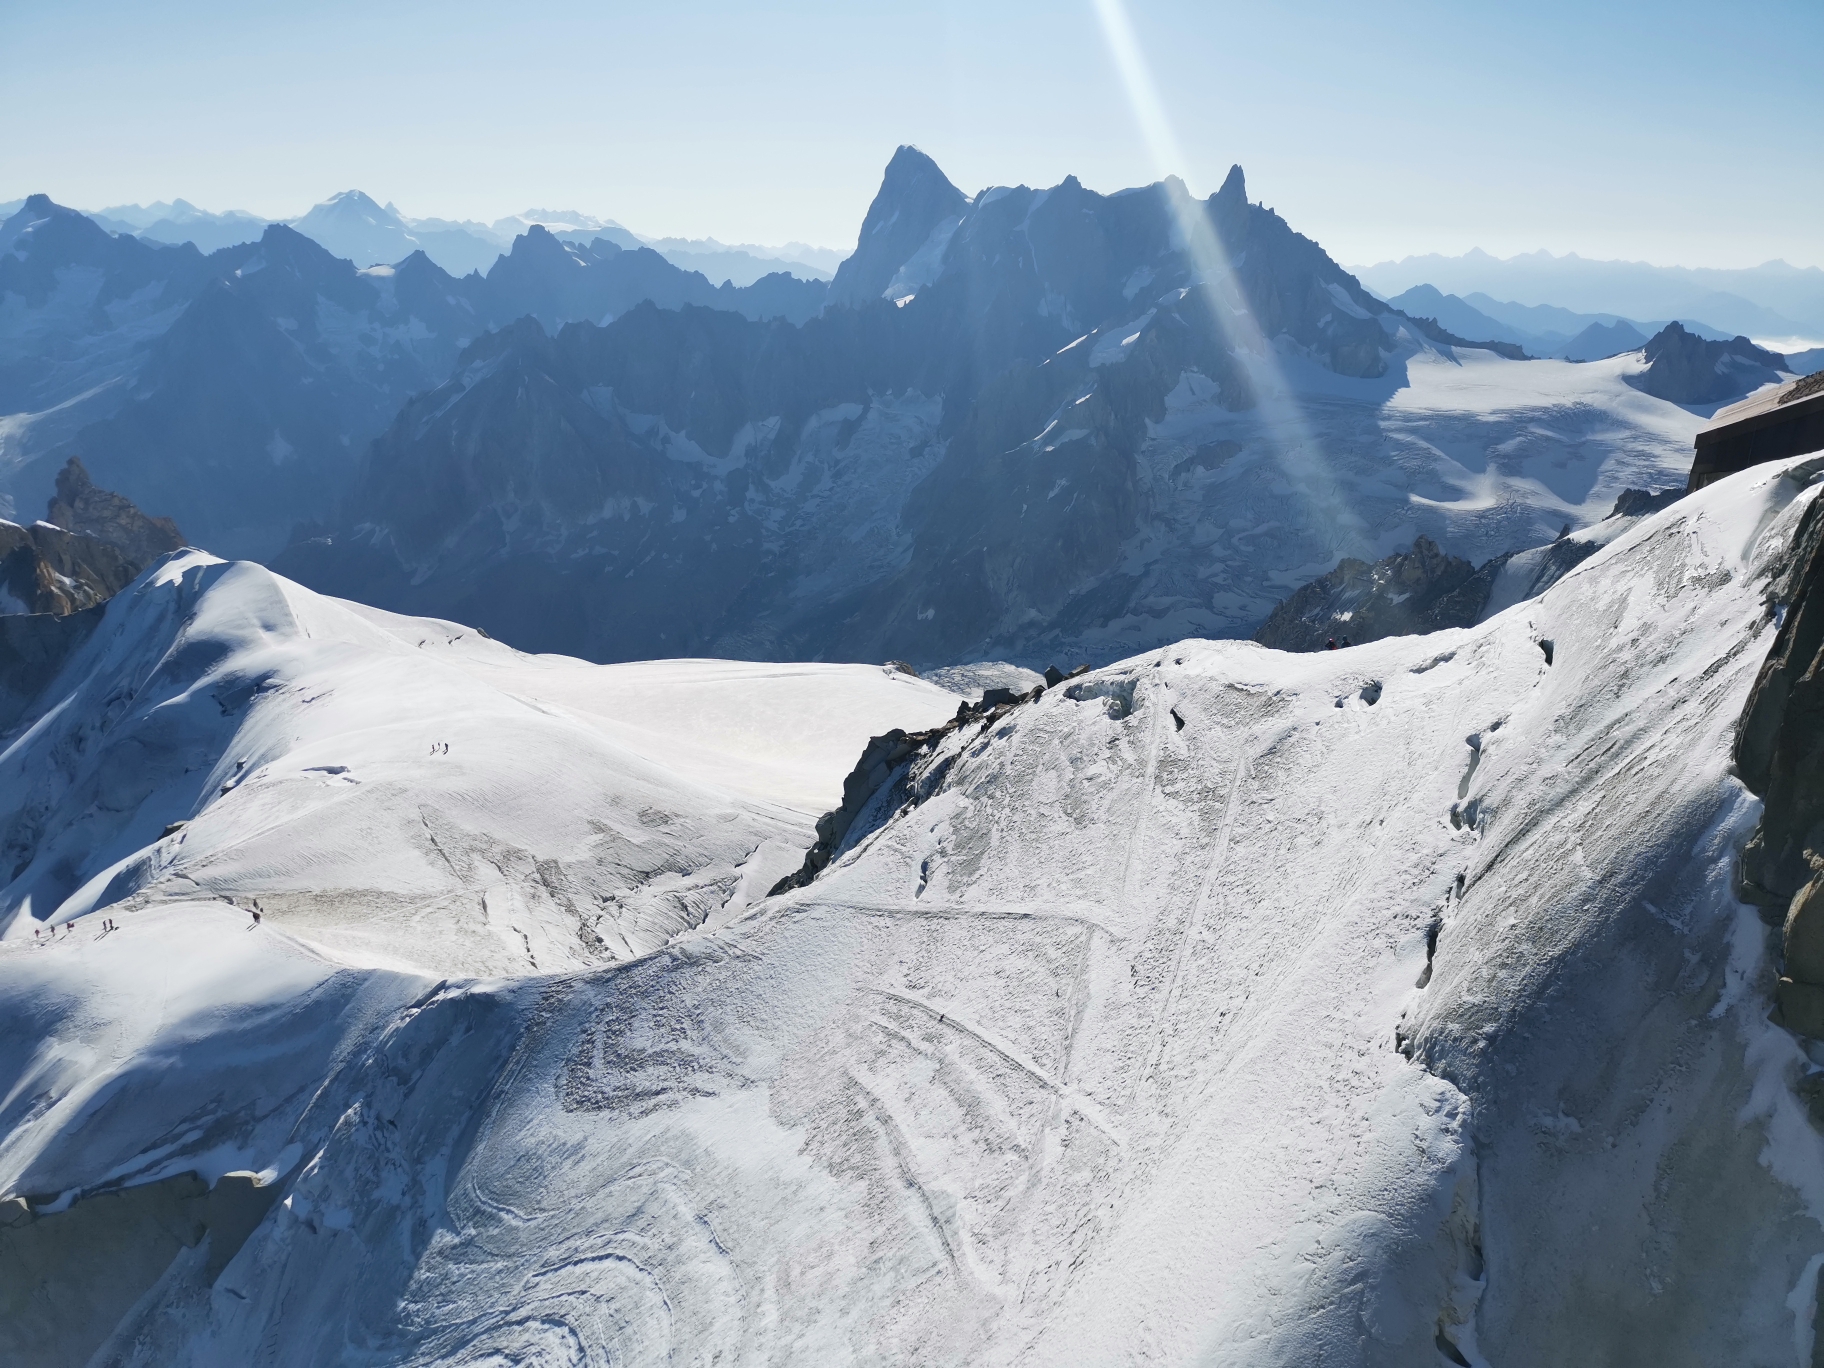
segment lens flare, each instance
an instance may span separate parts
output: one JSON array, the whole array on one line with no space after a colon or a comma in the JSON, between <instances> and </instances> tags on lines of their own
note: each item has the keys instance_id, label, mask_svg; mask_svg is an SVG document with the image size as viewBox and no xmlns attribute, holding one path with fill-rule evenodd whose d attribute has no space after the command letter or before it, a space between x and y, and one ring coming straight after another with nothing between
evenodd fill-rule
<instances>
[{"instance_id":1,"label":"lens flare","mask_svg":"<svg viewBox=\"0 0 1824 1368\"><path fill-rule=\"evenodd\" d=\"M1104 37L1139 129L1160 177L1181 243L1195 274L1194 284L1206 292L1211 312L1230 350L1243 356L1255 380L1261 433L1293 486L1309 499L1313 528L1333 555L1366 549L1360 519L1351 511L1281 369L1277 351L1261 331L1213 223L1207 203L1194 198L1175 174L1187 164L1122 0L1092 0Z\"/></svg>"}]
</instances>

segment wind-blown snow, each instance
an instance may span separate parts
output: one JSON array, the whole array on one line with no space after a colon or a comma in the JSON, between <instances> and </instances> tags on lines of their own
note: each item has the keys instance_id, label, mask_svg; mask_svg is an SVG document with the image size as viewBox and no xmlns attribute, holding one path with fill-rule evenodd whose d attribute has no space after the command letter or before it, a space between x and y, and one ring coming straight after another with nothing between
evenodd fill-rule
<instances>
[{"instance_id":1,"label":"wind-blown snow","mask_svg":"<svg viewBox=\"0 0 1824 1368\"><path fill-rule=\"evenodd\" d=\"M879 793L838 860L807 888L657 938L633 962L480 982L330 965L280 911L255 931L222 903L117 904L118 933L99 938L92 912L53 947L34 946L20 904L0 953L0 1059L15 1061L0 1115L0 1191L54 1194L227 1162L271 1171L283 1196L209 1292L181 1255L120 1332L118 1363L879 1362L1046 1364L1804 1363L1824 1213L1824 1147L1791 1088L1803 1053L1768 1021L1765 929L1729 892L1733 857L1757 810L1728 770L1733 725L1772 635L1767 591L1811 490L1765 466L1725 480L1630 528L1544 594L1473 628L1300 657L1237 642L1187 641L1070 681L986 727L958 731L909 783ZM190 827L221 859L180 858L220 896L262 895L276 868L298 888L400 885L473 898L397 815L428 805L513 899L632 886L620 867L585 853L593 821L636 845L635 802L686 817L677 858L726 870L733 849L806 830L782 813L797 745L730 710L696 733L694 697L751 698L755 718L917 712L914 680L689 663L633 667L584 698L585 666L519 657L450 627L354 614L253 569L175 560L110 609L88 690L5 752L8 816L95 806L76 769L147 775L155 794L214 795ZM232 735L201 785L130 719L154 697L200 736ZM128 1086L169 1055L167 1020L187 1022L183 1055L145 1102ZM373 791L361 819L317 840L312 816ZM125 851L166 809L79 837ZM399 695L365 755L355 716ZM36 868L85 847L48 826ZM455 915L425 904L419 935L447 935ZM734 754L706 807L705 754ZM229 681L275 680L238 706ZM245 1052L284 1039L254 1077ZM630 939L652 921L606 919Z\"/></svg>"}]
</instances>

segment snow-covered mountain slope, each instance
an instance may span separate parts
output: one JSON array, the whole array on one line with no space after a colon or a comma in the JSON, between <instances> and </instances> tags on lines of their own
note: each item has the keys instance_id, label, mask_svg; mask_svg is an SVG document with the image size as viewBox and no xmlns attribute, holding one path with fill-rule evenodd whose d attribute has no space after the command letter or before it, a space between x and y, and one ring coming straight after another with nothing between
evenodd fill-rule
<instances>
[{"instance_id":1,"label":"snow-covered mountain slope","mask_svg":"<svg viewBox=\"0 0 1824 1368\"><path fill-rule=\"evenodd\" d=\"M1784 466L1744 471L1641 521L1543 594L1475 627L1303 657L1236 642L1189 641L1108 667L946 739L883 789L816 882L623 964L478 982L336 966L286 927L197 901L90 913L48 947L15 918L0 949L0 1194L27 1194L36 1218L0 1232L51 1270L0 1328L117 1364L566 1363L1811 1364L1824 1210L1824 1144L1793 1087L1814 1073L1795 1039L1769 1023L1768 928L1730 893L1734 858L1759 809L1729 772L1734 725L1774 631L1770 600L1811 489ZM184 802L216 794L189 831L286 827L212 887L243 898L281 864L297 890L431 868L430 836L455 830L505 900L617 877L564 851L579 799L624 840L633 803L682 807L693 777L615 755L569 688L584 666L520 660L451 629L359 616L250 569L177 560L112 608L96 680L9 748L6 793L20 811L66 813L121 852ZM130 1224L191 1170L215 1185L185 1241ZM765 831L760 787L718 799L741 845ZM395 795L320 842L318 814L391 785ZM629 694L693 710L662 678L669 665L630 673ZM559 747L614 783L590 796ZM454 934L455 913L425 913L420 936Z\"/></svg>"},{"instance_id":2,"label":"snow-covered mountain slope","mask_svg":"<svg viewBox=\"0 0 1824 1368\"><path fill-rule=\"evenodd\" d=\"M168 560L111 602L104 620L0 758L0 864L12 875L0 898L0 924L13 939L109 905L137 908L200 896L231 898L338 958L472 975L575 968L649 952L683 930L735 914L800 861L816 817L840 800L842 779L868 736L892 726L929 727L955 712L954 694L875 666L760 666L691 660L614 668L519 654L464 628L326 600L255 567L187 552Z\"/></svg>"}]
</instances>

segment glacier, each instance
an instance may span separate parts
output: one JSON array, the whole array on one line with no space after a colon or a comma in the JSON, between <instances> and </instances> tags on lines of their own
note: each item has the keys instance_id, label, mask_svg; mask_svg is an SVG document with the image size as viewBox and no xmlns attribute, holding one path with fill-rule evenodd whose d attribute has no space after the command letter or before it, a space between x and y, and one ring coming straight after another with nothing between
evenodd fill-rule
<instances>
[{"instance_id":1,"label":"glacier","mask_svg":"<svg viewBox=\"0 0 1824 1368\"><path fill-rule=\"evenodd\" d=\"M1824 1231L1824 1144L1794 1086L1819 1068L1770 1020L1770 929L1732 893L1734 860L1760 809L1730 769L1735 724L1773 635L1798 518L1818 496L1816 458L1747 470L1640 520L1548 589L1476 626L1307 656L1196 638L1126 658L937 738L881 787L815 882L771 898L868 735L935 728L957 697L882 668L673 661L610 667L516 652L471 630L329 600L255 566L177 552L109 603L103 624L0 747L0 842L14 867L0 917L0 1352L90 1364L572 1363L1811 1364Z\"/></svg>"}]
</instances>

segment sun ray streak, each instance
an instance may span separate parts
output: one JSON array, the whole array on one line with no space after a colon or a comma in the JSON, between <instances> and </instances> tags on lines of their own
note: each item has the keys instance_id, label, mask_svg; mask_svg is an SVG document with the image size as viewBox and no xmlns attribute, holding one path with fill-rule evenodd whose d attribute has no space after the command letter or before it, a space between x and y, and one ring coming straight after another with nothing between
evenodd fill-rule
<instances>
[{"instance_id":1,"label":"sun ray streak","mask_svg":"<svg viewBox=\"0 0 1824 1368\"><path fill-rule=\"evenodd\" d=\"M1123 0L1092 0L1104 37L1139 129L1153 159L1183 247L1226 345L1249 366L1255 382L1260 432L1293 488L1308 500L1315 532L1334 556L1368 549L1360 519L1353 513L1281 367L1279 353L1260 328L1212 220L1209 203L1195 199L1176 174L1186 162Z\"/></svg>"}]
</instances>

